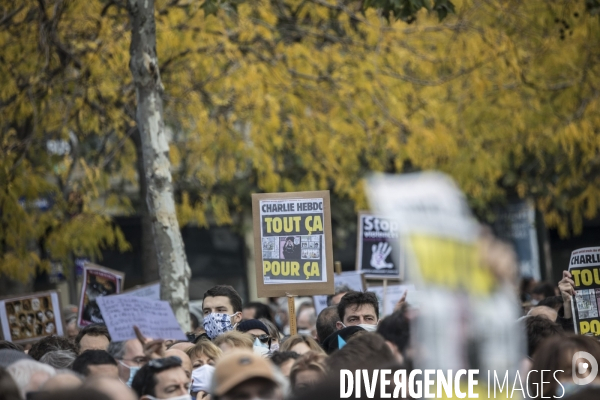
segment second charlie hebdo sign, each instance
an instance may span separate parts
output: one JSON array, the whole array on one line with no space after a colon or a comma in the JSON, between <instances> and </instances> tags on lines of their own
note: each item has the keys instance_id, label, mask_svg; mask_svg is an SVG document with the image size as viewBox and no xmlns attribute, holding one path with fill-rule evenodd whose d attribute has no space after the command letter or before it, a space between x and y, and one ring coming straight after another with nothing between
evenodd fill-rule
<instances>
[{"instance_id":1,"label":"second charlie hebdo sign","mask_svg":"<svg viewBox=\"0 0 600 400\"><path fill-rule=\"evenodd\" d=\"M317 284L326 284L332 280L327 271L332 269L329 192L303 192L295 193L261 194L253 195L253 204L255 243L259 297L263 292L261 287L273 295L273 291L283 291L292 294L313 294ZM293 284L296 288L286 287ZM320 294L325 292L320 289ZM287 285L285 287L275 285Z\"/></svg>"}]
</instances>

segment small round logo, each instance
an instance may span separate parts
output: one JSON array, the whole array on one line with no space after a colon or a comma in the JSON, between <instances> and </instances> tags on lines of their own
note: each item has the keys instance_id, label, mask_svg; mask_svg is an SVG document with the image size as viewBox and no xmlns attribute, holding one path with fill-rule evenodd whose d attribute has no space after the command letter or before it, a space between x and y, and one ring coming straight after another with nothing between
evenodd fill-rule
<instances>
[{"instance_id":1,"label":"small round logo","mask_svg":"<svg viewBox=\"0 0 600 400\"><path fill-rule=\"evenodd\" d=\"M598 364L596 359L589 353L583 351L579 351L574 354L572 360L572 374L573 382L578 385L585 385L591 383L596 377L598 373ZM589 370L589 375L583 378L579 377L585 373Z\"/></svg>"}]
</instances>

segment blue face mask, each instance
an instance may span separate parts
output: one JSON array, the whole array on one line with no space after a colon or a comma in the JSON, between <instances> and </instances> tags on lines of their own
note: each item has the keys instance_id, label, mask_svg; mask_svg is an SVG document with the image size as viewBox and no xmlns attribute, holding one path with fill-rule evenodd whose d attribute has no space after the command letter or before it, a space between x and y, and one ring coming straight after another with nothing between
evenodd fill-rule
<instances>
[{"instance_id":1,"label":"blue face mask","mask_svg":"<svg viewBox=\"0 0 600 400\"><path fill-rule=\"evenodd\" d=\"M141 367L137 366L129 366L124 363L121 361L119 361L123 366L129 369L129 377L127 383L126 381L126 386L131 387L134 377Z\"/></svg>"},{"instance_id":2,"label":"blue face mask","mask_svg":"<svg viewBox=\"0 0 600 400\"><path fill-rule=\"evenodd\" d=\"M233 330L234 326L231 322L231 317L236 315L237 313L230 315L222 313L210 313L204 317L203 326L207 334L211 340L224 333Z\"/></svg>"},{"instance_id":3,"label":"blue face mask","mask_svg":"<svg viewBox=\"0 0 600 400\"><path fill-rule=\"evenodd\" d=\"M267 343L263 343L257 338L255 338L253 345L253 347L262 347L268 349L269 349L269 347Z\"/></svg>"}]
</instances>

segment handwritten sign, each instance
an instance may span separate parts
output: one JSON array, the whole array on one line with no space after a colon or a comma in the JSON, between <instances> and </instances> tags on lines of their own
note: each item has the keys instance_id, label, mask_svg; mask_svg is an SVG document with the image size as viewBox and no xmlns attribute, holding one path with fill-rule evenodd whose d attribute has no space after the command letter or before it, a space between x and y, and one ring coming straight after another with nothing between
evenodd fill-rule
<instances>
[{"instance_id":1,"label":"handwritten sign","mask_svg":"<svg viewBox=\"0 0 600 400\"><path fill-rule=\"evenodd\" d=\"M168 302L127 295L117 295L100 297L96 300L103 316L105 322L113 341L123 341L136 338L133 326L137 326L144 336L159 339L187 340L186 337L176 319Z\"/></svg>"},{"instance_id":2,"label":"handwritten sign","mask_svg":"<svg viewBox=\"0 0 600 400\"><path fill-rule=\"evenodd\" d=\"M123 293L131 296L142 297L154 300L160 300L160 283L155 283L149 285L138 287L133 288Z\"/></svg>"}]
</instances>

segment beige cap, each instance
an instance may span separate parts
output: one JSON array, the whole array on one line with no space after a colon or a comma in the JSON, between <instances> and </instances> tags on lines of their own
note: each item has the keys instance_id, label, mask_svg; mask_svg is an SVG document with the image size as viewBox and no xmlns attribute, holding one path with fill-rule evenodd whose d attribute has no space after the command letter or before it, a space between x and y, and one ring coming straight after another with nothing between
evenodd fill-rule
<instances>
[{"instance_id":1,"label":"beige cap","mask_svg":"<svg viewBox=\"0 0 600 400\"><path fill-rule=\"evenodd\" d=\"M213 378L213 394L217 396L222 396L238 385L248 380L255 378L264 378L276 382L270 361L250 351L245 350L241 351L236 350L222 357L217 363Z\"/></svg>"}]
</instances>

